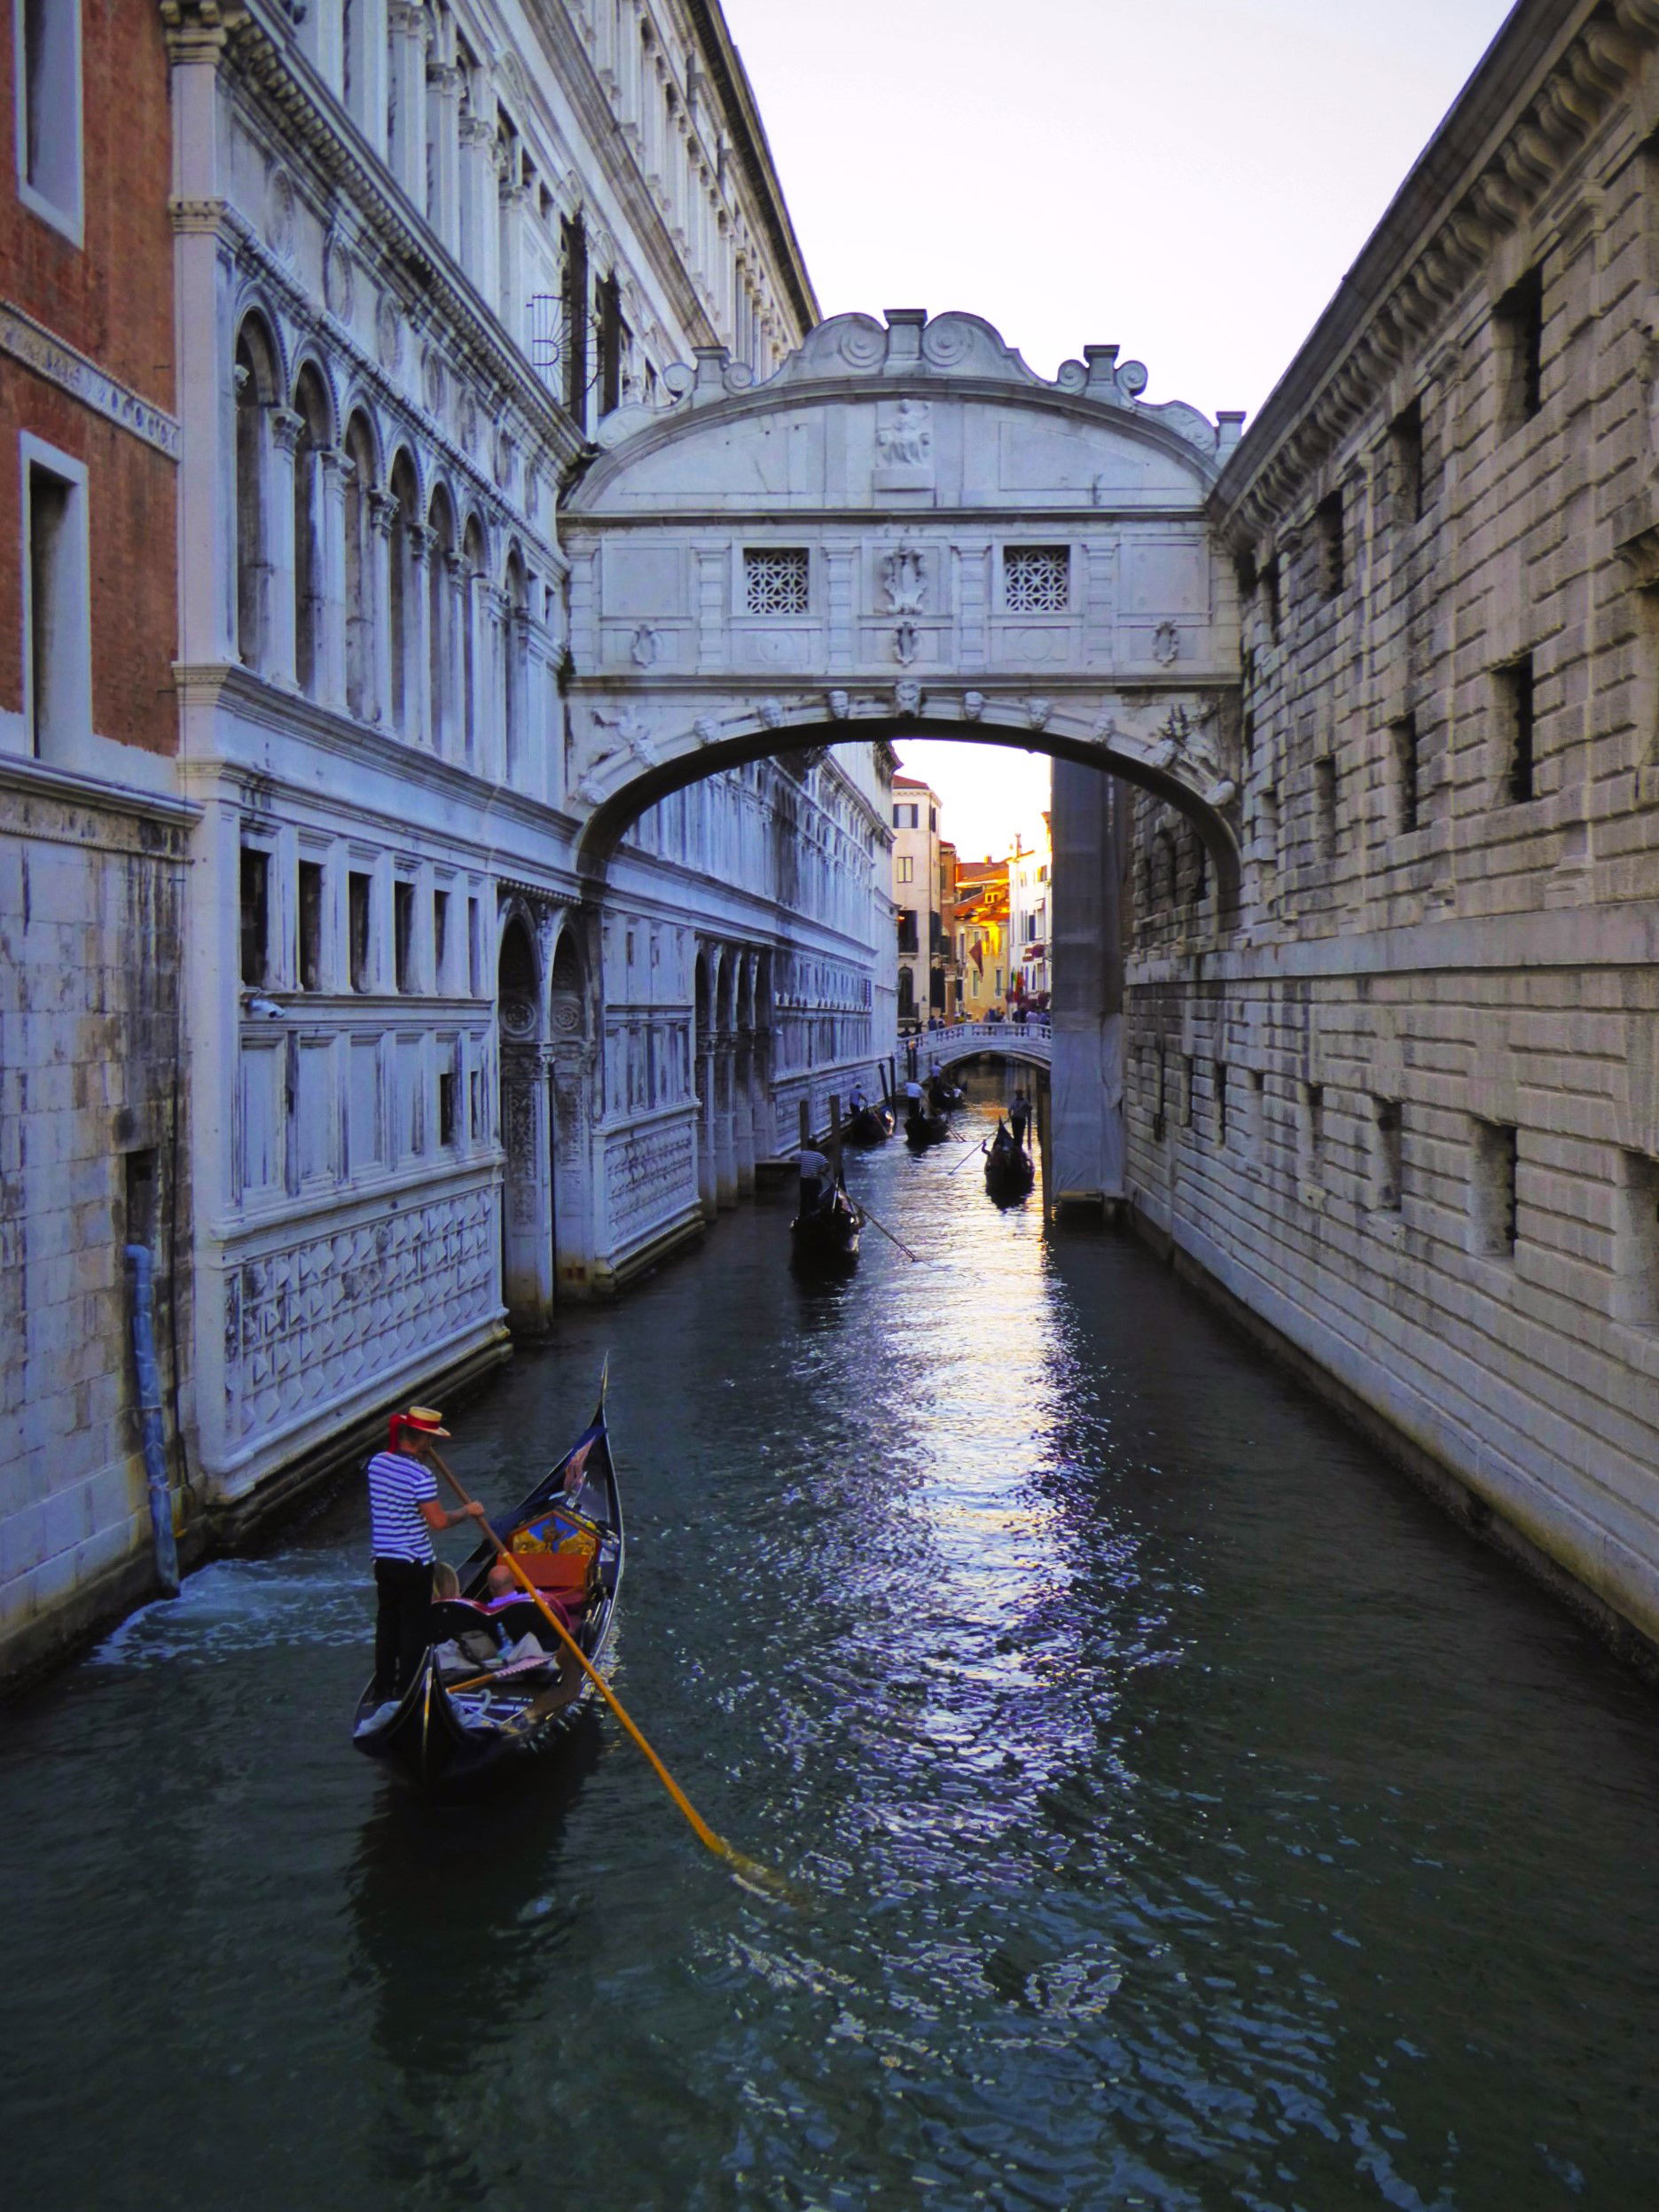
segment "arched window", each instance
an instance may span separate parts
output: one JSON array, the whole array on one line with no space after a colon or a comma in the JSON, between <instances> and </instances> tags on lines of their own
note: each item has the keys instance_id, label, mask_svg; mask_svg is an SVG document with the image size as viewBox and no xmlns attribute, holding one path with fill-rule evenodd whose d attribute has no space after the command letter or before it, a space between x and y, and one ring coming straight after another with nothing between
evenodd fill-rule
<instances>
[{"instance_id":1,"label":"arched window","mask_svg":"<svg viewBox=\"0 0 1659 2212\"><path fill-rule=\"evenodd\" d=\"M454 513L446 491L440 486L434 495L429 511L428 586L428 624L431 737L434 751L446 752L450 743L452 715L451 678L453 633L450 566L455 549Z\"/></svg>"},{"instance_id":2,"label":"arched window","mask_svg":"<svg viewBox=\"0 0 1659 2212\"><path fill-rule=\"evenodd\" d=\"M315 698L320 687L323 655L323 471L321 455L327 446L329 418L325 395L316 370L309 366L302 371L294 394L294 409L301 420L294 451L294 534L295 676L301 692Z\"/></svg>"},{"instance_id":3,"label":"arched window","mask_svg":"<svg viewBox=\"0 0 1659 2212\"><path fill-rule=\"evenodd\" d=\"M375 696L374 665L376 562L372 509L374 468L372 441L364 417L356 413L348 426L345 442L345 585L347 703L349 713L362 720L379 719L379 703Z\"/></svg>"},{"instance_id":4,"label":"arched window","mask_svg":"<svg viewBox=\"0 0 1659 2212\"><path fill-rule=\"evenodd\" d=\"M235 353L237 586L237 652L242 665L255 670L264 668L269 642L270 561L267 476L267 425L275 396L274 349L259 319L251 317L244 322Z\"/></svg>"},{"instance_id":5,"label":"arched window","mask_svg":"<svg viewBox=\"0 0 1659 2212\"><path fill-rule=\"evenodd\" d=\"M480 733L483 719L481 692L484 658L478 619L479 587L486 557L481 528L475 516L468 519L463 546L459 606L462 657L461 688L464 754L468 764L476 764Z\"/></svg>"},{"instance_id":6,"label":"arched window","mask_svg":"<svg viewBox=\"0 0 1659 2212\"><path fill-rule=\"evenodd\" d=\"M417 721L411 710L420 679L420 672L409 666L415 633L415 594L419 582L414 554L414 534L419 520L418 490L412 465L407 453L399 453L391 471L390 491L394 503L389 546L387 611L391 695L387 710L391 725L406 735L413 733Z\"/></svg>"}]
</instances>

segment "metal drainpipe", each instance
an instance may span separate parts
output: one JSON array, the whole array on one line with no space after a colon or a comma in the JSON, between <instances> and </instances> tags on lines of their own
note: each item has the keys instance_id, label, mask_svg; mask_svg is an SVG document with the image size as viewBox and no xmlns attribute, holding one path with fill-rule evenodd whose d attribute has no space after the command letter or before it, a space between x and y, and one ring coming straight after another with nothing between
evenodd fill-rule
<instances>
[{"instance_id":1,"label":"metal drainpipe","mask_svg":"<svg viewBox=\"0 0 1659 2212\"><path fill-rule=\"evenodd\" d=\"M165 1458L161 1390L153 1333L153 1255L145 1245L127 1245L124 1255L131 1269L132 1341L142 1423L142 1444L158 1578L164 1596L176 1597L181 1584Z\"/></svg>"}]
</instances>

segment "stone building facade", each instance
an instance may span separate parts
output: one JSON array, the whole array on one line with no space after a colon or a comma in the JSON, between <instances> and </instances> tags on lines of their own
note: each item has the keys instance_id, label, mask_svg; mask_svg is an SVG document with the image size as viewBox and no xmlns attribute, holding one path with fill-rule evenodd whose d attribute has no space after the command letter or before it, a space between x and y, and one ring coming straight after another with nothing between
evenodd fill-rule
<instances>
[{"instance_id":1,"label":"stone building facade","mask_svg":"<svg viewBox=\"0 0 1659 2212\"><path fill-rule=\"evenodd\" d=\"M189 1117L179 1080L180 957L191 811L175 791L177 719L171 690L178 434L173 382L167 57L151 0L121 0L95 12L68 0L39 0L0 22L12 149L0 174L0 1383L5 1411L0 1460L0 1653L43 1656L76 1592L110 1611L153 1583L156 1528L165 1549L184 1473L176 1411L189 1387ZM146 1396L173 1411L147 1473L132 1333L142 1299L158 1359Z\"/></svg>"},{"instance_id":2,"label":"stone building facade","mask_svg":"<svg viewBox=\"0 0 1659 2212\"><path fill-rule=\"evenodd\" d=\"M1139 803L1131 870L1136 914L1128 968L1129 1192L1141 1218L1436 1481L1462 1506L1616 1622L1659 1637L1659 8L1650 0L1523 0L1218 481L1210 512L1240 576L1243 874L1231 907L1200 845L1163 808Z\"/></svg>"}]
</instances>

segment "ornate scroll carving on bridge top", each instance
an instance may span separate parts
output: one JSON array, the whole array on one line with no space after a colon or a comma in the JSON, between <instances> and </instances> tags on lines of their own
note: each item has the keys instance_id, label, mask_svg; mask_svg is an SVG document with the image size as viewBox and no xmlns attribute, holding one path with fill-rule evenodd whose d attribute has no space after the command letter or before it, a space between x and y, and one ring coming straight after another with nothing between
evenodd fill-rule
<instances>
[{"instance_id":1,"label":"ornate scroll carving on bridge top","mask_svg":"<svg viewBox=\"0 0 1659 2212\"><path fill-rule=\"evenodd\" d=\"M750 367L732 362L724 348L699 348L694 364L676 364L662 378L670 398L663 407L631 403L611 413L598 426L597 442L606 450L683 411L739 397L783 395L792 387L857 380L973 383L1067 395L1131 413L1177 434L1217 470L1238 442L1241 418L1225 414L1217 424L1184 402L1146 403L1142 397L1149 378L1141 363L1120 360L1116 345L1086 345L1083 360L1067 361L1052 382L1037 376L986 320L966 313L948 313L929 320L923 310L893 309L884 323L859 312L836 317L816 327L768 379L757 381ZM935 434L927 400L899 393L883 410L878 435L880 469L894 478L880 489L923 489L932 479Z\"/></svg>"}]
</instances>

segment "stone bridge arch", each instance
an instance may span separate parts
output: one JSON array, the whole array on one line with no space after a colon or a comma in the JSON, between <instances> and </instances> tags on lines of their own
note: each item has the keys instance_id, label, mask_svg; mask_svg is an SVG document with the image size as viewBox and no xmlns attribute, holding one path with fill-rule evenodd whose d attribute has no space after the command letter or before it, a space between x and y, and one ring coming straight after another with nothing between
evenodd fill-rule
<instances>
[{"instance_id":1,"label":"stone bridge arch","mask_svg":"<svg viewBox=\"0 0 1659 2212\"><path fill-rule=\"evenodd\" d=\"M620 409L599 426L598 452L566 494L563 537L571 562L567 796L584 821L582 859L595 887L631 822L662 798L724 768L835 743L926 735L1017 746L1104 770L1158 795L1193 824L1212 857L1224 922L1239 882L1239 625L1233 561L1207 524L1206 500L1240 420L1145 401L1146 370L1099 345L1045 382L979 317L890 309L885 321L849 314L821 325L763 383L714 348L669 374L666 405Z\"/></svg>"}]
</instances>

